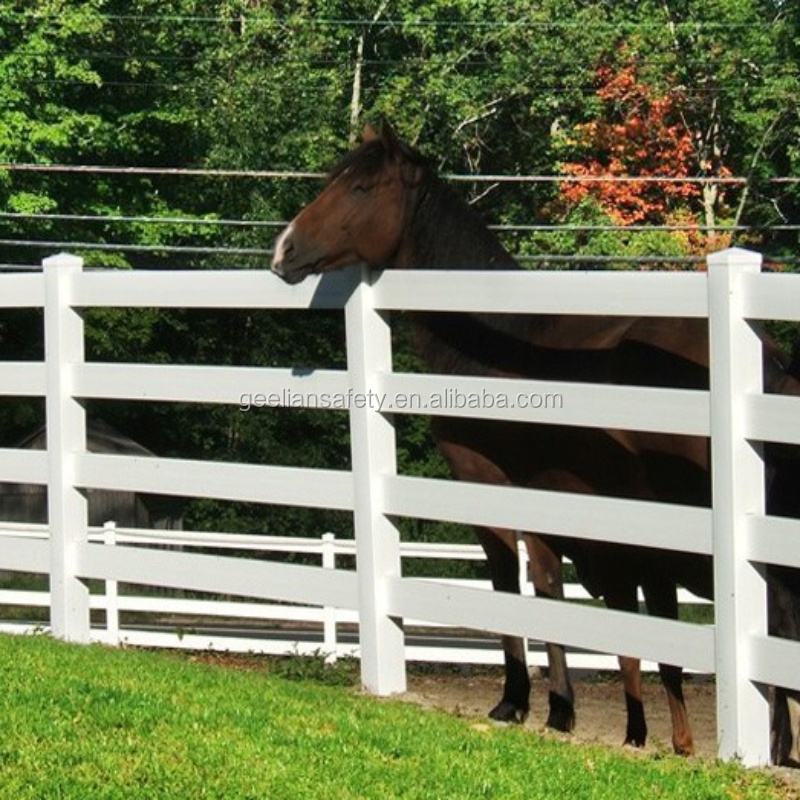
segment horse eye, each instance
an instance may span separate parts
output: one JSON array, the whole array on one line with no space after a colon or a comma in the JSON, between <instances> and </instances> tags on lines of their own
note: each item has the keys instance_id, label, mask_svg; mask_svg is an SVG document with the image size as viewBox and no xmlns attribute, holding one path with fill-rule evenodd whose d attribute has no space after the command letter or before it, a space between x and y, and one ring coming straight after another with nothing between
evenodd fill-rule
<instances>
[{"instance_id":1,"label":"horse eye","mask_svg":"<svg viewBox=\"0 0 800 800\"><path fill-rule=\"evenodd\" d=\"M372 186L364 184L356 184L353 186L353 190L356 194L363 195L368 194L372 190Z\"/></svg>"}]
</instances>

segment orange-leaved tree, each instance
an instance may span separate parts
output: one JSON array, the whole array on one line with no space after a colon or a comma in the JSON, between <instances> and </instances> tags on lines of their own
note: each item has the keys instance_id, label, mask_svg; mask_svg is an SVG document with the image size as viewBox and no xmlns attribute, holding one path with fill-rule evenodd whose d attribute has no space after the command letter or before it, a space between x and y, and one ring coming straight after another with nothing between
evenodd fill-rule
<instances>
[{"instance_id":1,"label":"orange-leaved tree","mask_svg":"<svg viewBox=\"0 0 800 800\"><path fill-rule=\"evenodd\" d=\"M702 216L703 184L685 180L706 171L708 165L700 164L693 137L682 116L683 93L679 87L656 89L642 80L635 56L623 54L622 64L604 63L597 68L596 98L599 112L595 118L572 128L560 143L571 155L562 165L563 174L579 180L566 180L560 183L561 198L570 210L591 197L611 221L619 226L642 225L671 225L685 229L675 232L687 253L704 253L723 244L713 231L691 230ZM730 173L721 165L715 165L715 177L725 177Z\"/></svg>"}]
</instances>

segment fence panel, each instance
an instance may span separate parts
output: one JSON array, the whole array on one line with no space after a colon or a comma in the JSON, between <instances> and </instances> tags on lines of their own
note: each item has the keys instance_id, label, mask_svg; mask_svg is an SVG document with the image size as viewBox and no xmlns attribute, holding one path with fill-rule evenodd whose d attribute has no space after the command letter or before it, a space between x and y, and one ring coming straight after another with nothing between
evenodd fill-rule
<instances>
[{"instance_id":1,"label":"fence panel","mask_svg":"<svg viewBox=\"0 0 800 800\"><path fill-rule=\"evenodd\" d=\"M282 467L248 464L86 453L77 461L75 482L82 488L118 489L137 492L194 497L210 497L234 501L272 503L302 506L318 506L342 510L353 509L353 494L351 474L342 471L308 468Z\"/></svg>"},{"instance_id":2,"label":"fence panel","mask_svg":"<svg viewBox=\"0 0 800 800\"><path fill-rule=\"evenodd\" d=\"M306 397L325 393L346 395L349 386L347 372L332 370L317 370L310 374L295 374L291 369L176 365L91 363L81 365L75 374L74 391L79 397L99 399L131 399L152 401L232 404L240 406L261 407L285 404L287 399L297 404Z\"/></svg>"},{"instance_id":3,"label":"fence panel","mask_svg":"<svg viewBox=\"0 0 800 800\"><path fill-rule=\"evenodd\" d=\"M386 270L375 282L375 307L382 310L459 311L497 313L617 315L621 316L706 317L708 313L707 284L704 273L638 272L555 272L544 271L499 273L492 271L426 271Z\"/></svg>"},{"instance_id":4,"label":"fence panel","mask_svg":"<svg viewBox=\"0 0 800 800\"><path fill-rule=\"evenodd\" d=\"M706 436L710 433L708 393L701 391L571 382L528 380L385 372L378 375L378 393L386 399L386 410L435 416L459 415L479 419L500 419L513 421L635 430L652 429L675 434Z\"/></svg>"},{"instance_id":5,"label":"fence panel","mask_svg":"<svg viewBox=\"0 0 800 800\"><path fill-rule=\"evenodd\" d=\"M626 500L570 493L491 485L476 485L440 480L400 476L385 479L383 491L386 512L398 515L498 527L533 532L545 532L565 536L711 554L711 515L708 509L635 500Z\"/></svg>"}]
</instances>

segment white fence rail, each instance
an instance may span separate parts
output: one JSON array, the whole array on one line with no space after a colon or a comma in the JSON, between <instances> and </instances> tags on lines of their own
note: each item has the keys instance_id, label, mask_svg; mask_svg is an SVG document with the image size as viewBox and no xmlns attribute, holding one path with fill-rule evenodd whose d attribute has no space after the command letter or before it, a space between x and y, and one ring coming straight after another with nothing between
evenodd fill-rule
<instances>
[{"instance_id":1,"label":"white fence rail","mask_svg":"<svg viewBox=\"0 0 800 800\"><path fill-rule=\"evenodd\" d=\"M0 568L50 573L52 629L57 636L78 642L90 639L90 598L85 580L114 581L347 610L358 613L363 683L373 693L388 694L405 688L404 619L505 633L608 653L621 653L717 673L719 754L758 764L768 759L768 711L764 683L800 689L799 645L767 636L765 586L757 562L800 565L800 523L764 516L763 465L751 440L800 441L800 401L764 396L760 388L761 350L747 320L766 318L800 320L800 276L759 274L759 256L735 249L709 258L709 273L388 273L375 277L351 271L289 288L265 272L83 272L79 258L59 256L46 260L43 274L0 275L0 307L44 307L45 363L0 363L0 395L46 396L49 450L39 453L0 448L0 481L48 484L50 538L0 536ZM398 397L398 393L464 391L562 391L568 399L561 408L462 408L457 414L574 425L663 431L712 437L714 507L705 509L397 476L394 431L385 412L366 402L351 406L352 471L336 471L86 453L84 399L101 398L238 404L254 385L276 393L347 392ZM711 392L393 374L387 310L420 309L709 317L711 336ZM397 516L443 519L714 554L717 591L715 626L703 626L401 577L401 541L392 520ZM277 369L84 363L81 309L94 306L305 308L345 308L349 369L303 374ZM354 512L357 572L91 541L83 490L90 487L350 510Z\"/></svg>"}]
</instances>

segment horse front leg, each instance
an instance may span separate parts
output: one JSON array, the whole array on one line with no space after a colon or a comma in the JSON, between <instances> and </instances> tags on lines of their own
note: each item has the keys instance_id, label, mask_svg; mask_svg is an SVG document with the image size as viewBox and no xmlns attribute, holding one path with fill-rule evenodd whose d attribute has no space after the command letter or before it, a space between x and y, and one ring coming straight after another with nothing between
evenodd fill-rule
<instances>
[{"instance_id":1,"label":"horse front leg","mask_svg":"<svg viewBox=\"0 0 800 800\"><path fill-rule=\"evenodd\" d=\"M564 732L571 732L575 726L574 690L570 678L566 660L566 648L561 644L546 643L549 671L549 692L548 696L549 710L546 725L550 728ZM530 534L525 536L529 559L529 572L537 597L563 600L564 596L562 559L540 537Z\"/></svg>"},{"instance_id":2,"label":"horse front leg","mask_svg":"<svg viewBox=\"0 0 800 800\"><path fill-rule=\"evenodd\" d=\"M503 634L502 643L504 654L505 678L502 699L489 713L490 718L500 721L522 723L527 718L530 707L530 679L528 671L527 656L524 639ZM516 535L512 530L477 528L476 533L486 555L493 588L497 591L519 594L519 562Z\"/></svg>"}]
</instances>

